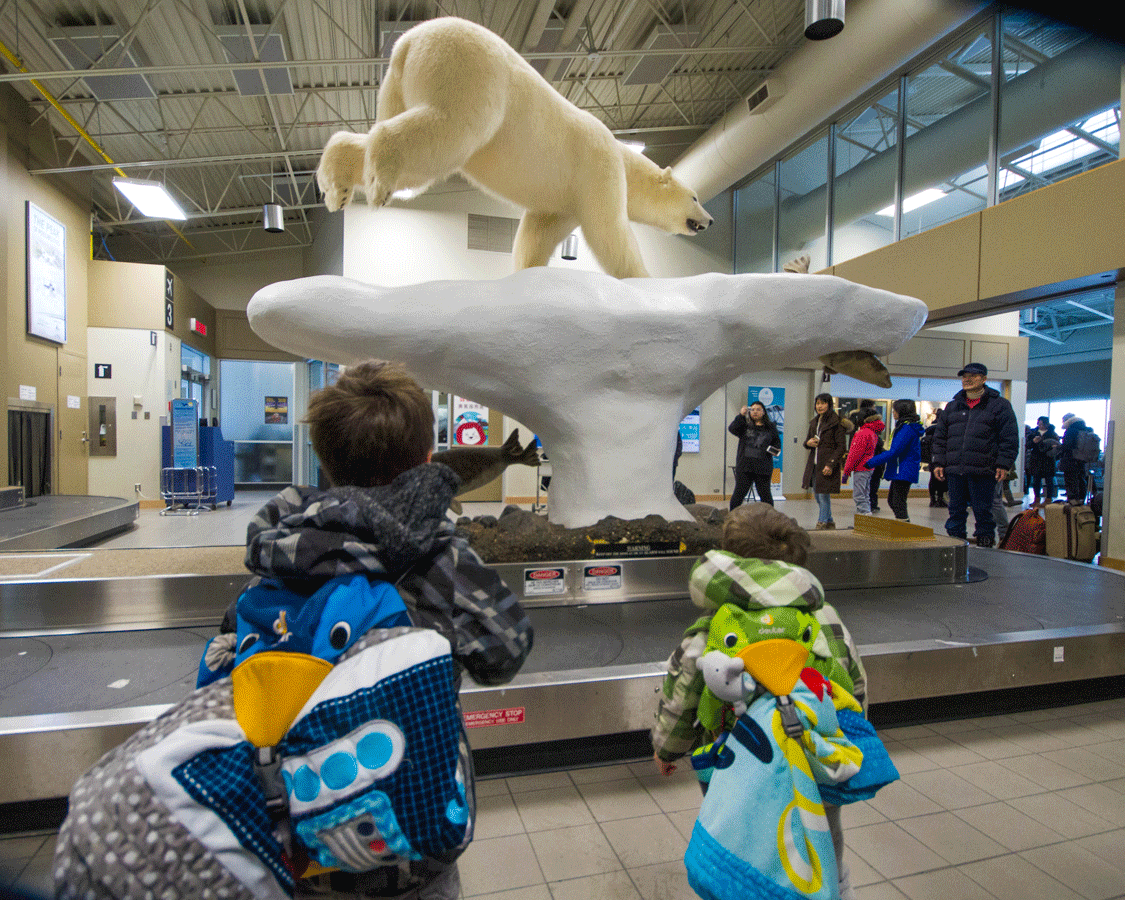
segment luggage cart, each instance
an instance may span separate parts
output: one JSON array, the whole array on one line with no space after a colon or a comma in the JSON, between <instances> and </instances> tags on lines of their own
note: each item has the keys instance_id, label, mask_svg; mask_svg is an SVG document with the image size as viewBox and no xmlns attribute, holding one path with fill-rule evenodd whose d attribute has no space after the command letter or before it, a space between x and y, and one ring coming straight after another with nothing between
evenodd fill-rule
<instances>
[{"instance_id":1,"label":"luggage cart","mask_svg":"<svg viewBox=\"0 0 1125 900\"><path fill-rule=\"evenodd\" d=\"M197 515L206 508L213 510L217 508L217 469L213 466L199 466L188 468L167 467L161 470L161 495L166 505L159 515Z\"/></svg>"}]
</instances>

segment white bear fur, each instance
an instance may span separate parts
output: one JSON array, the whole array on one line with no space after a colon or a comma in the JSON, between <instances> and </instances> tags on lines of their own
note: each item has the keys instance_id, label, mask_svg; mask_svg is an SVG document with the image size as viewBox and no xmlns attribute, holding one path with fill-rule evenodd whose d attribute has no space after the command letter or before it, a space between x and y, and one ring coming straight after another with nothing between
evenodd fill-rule
<instances>
[{"instance_id":1,"label":"white bear fur","mask_svg":"<svg viewBox=\"0 0 1125 900\"><path fill-rule=\"evenodd\" d=\"M458 171L474 185L525 208L512 250L516 270L545 265L557 245L578 225L604 271L618 278L647 276L629 220L644 223L671 233L694 234L713 222L692 191L647 158L620 143L603 124L562 97L514 50L491 31L463 19L448 17L422 22L397 40L378 96L376 123L366 136L340 131L327 142L316 175L328 209L337 210L351 200L356 187L361 187L372 205L383 206L396 190L420 190Z\"/></svg>"}]
</instances>

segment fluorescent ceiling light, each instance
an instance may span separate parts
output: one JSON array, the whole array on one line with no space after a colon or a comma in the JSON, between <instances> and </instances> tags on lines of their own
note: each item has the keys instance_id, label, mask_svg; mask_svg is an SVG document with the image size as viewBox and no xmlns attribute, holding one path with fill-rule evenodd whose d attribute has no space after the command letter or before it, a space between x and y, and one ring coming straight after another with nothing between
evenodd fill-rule
<instances>
[{"instance_id":1,"label":"fluorescent ceiling light","mask_svg":"<svg viewBox=\"0 0 1125 900\"><path fill-rule=\"evenodd\" d=\"M936 188L930 188L903 200L903 213L909 212L946 196L946 192ZM893 218L895 209L894 204L892 204L880 210L876 214Z\"/></svg>"},{"instance_id":2,"label":"fluorescent ceiling light","mask_svg":"<svg viewBox=\"0 0 1125 900\"><path fill-rule=\"evenodd\" d=\"M117 177L113 179L113 184L143 215L155 218L180 220L184 220L188 217L160 182Z\"/></svg>"},{"instance_id":3,"label":"fluorescent ceiling light","mask_svg":"<svg viewBox=\"0 0 1125 900\"><path fill-rule=\"evenodd\" d=\"M641 141L622 140L619 142L639 153L643 153L646 147L645 143Z\"/></svg>"},{"instance_id":4,"label":"fluorescent ceiling light","mask_svg":"<svg viewBox=\"0 0 1125 900\"><path fill-rule=\"evenodd\" d=\"M408 200L420 195L421 192L414 189L406 188L395 191L392 194L392 198L402 200Z\"/></svg>"}]
</instances>

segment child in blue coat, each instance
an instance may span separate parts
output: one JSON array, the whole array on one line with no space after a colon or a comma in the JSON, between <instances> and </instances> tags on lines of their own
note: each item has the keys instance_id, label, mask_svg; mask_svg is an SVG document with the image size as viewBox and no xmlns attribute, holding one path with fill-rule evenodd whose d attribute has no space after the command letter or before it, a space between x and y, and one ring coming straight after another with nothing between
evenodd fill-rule
<instances>
[{"instance_id":1,"label":"child in blue coat","mask_svg":"<svg viewBox=\"0 0 1125 900\"><path fill-rule=\"evenodd\" d=\"M910 485L918 481L921 462L920 439L924 431L913 399L898 399L892 404L892 415L896 425L890 448L882 453L874 456L866 463L872 469L879 465L886 465L885 476L889 482L888 503L898 520L909 521L907 502Z\"/></svg>"}]
</instances>

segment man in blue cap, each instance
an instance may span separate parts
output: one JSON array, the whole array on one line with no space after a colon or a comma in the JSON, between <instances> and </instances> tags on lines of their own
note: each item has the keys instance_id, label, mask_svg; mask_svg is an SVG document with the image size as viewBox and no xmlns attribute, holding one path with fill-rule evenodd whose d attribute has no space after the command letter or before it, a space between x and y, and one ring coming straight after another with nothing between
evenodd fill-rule
<instances>
[{"instance_id":1,"label":"man in blue cap","mask_svg":"<svg viewBox=\"0 0 1125 900\"><path fill-rule=\"evenodd\" d=\"M945 528L950 537L965 539L968 508L971 504L974 513L976 544L981 547L995 547L995 523L992 512L993 498L997 483L1005 480L1019 452L1019 428L1012 405L994 389L986 385L987 367L980 363L970 362L958 374L963 385L938 420L932 448L932 471L939 480L946 480L949 487L949 516Z\"/></svg>"}]
</instances>

